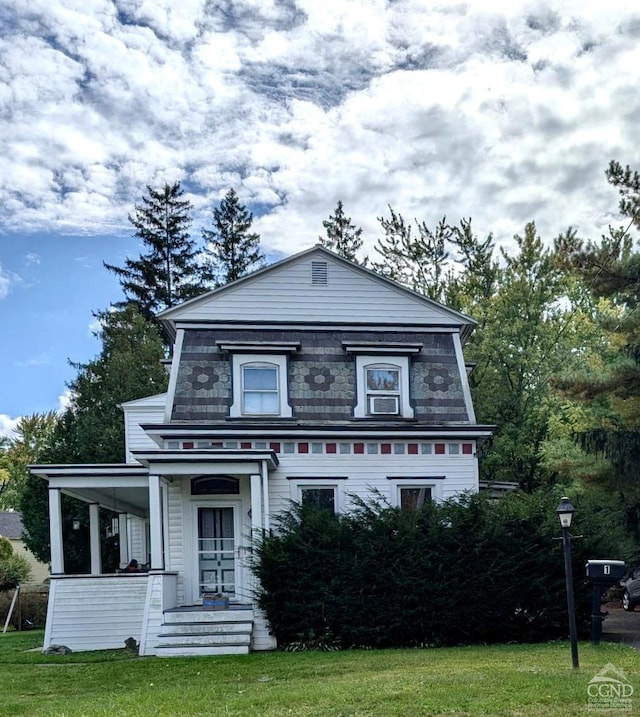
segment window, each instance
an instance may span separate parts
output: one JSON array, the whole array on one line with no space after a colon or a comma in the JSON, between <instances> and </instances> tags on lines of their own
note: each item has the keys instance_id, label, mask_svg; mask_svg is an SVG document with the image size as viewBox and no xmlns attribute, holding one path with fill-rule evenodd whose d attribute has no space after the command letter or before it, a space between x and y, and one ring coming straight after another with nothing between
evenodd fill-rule
<instances>
[{"instance_id":1,"label":"window","mask_svg":"<svg viewBox=\"0 0 640 717\"><path fill-rule=\"evenodd\" d=\"M267 354L263 355L233 354L233 403L230 410L231 417L256 417L267 416L292 417L291 409L287 401L287 361L285 356Z\"/></svg>"},{"instance_id":2,"label":"window","mask_svg":"<svg viewBox=\"0 0 640 717\"><path fill-rule=\"evenodd\" d=\"M354 412L354 417L399 416L413 419L413 411L409 401L409 360L407 356L356 356L357 402Z\"/></svg>"},{"instance_id":3,"label":"window","mask_svg":"<svg viewBox=\"0 0 640 717\"><path fill-rule=\"evenodd\" d=\"M424 505L432 500L432 490L430 486L415 486L410 487L399 487L399 505L402 511L414 511L422 509Z\"/></svg>"},{"instance_id":4,"label":"window","mask_svg":"<svg viewBox=\"0 0 640 717\"><path fill-rule=\"evenodd\" d=\"M335 487L317 487L301 487L301 502L303 506L319 510L328 511L331 515L335 515L336 511L336 491Z\"/></svg>"},{"instance_id":5,"label":"window","mask_svg":"<svg viewBox=\"0 0 640 717\"><path fill-rule=\"evenodd\" d=\"M277 365L253 363L242 365L242 415L272 415L279 414L279 378Z\"/></svg>"}]
</instances>

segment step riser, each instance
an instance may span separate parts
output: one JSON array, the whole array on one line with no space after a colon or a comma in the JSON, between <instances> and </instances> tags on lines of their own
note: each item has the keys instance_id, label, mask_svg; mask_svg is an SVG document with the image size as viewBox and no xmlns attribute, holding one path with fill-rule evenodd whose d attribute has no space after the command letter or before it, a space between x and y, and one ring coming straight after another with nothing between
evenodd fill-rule
<instances>
[{"instance_id":1,"label":"step riser","mask_svg":"<svg viewBox=\"0 0 640 717\"><path fill-rule=\"evenodd\" d=\"M249 645L251 638L250 633L240 633L232 635L219 635L211 636L203 635L199 636L195 635L173 636L159 635L160 645L181 646L210 646L214 647L226 645Z\"/></svg>"},{"instance_id":2,"label":"step riser","mask_svg":"<svg viewBox=\"0 0 640 717\"><path fill-rule=\"evenodd\" d=\"M200 656L245 655L249 653L249 646L221 646L219 647L205 646L163 647L159 646L155 654L159 657L177 657Z\"/></svg>"},{"instance_id":3,"label":"step riser","mask_svg":"<svg viewBox=\"0 0 640 717\"><path fill-rule=\"evenodd\" d=\"M249 622L253 622L253 611L249 610L228 610L224 611L204 611L182 612L165 612L163 616L163 624L197 623Z\"/></svg>"},{"instance_id":4,"label":"step riser","mask_svg":"<svg viewBox=\"0 0 640 717\"><path fill-rule=\"evenodd\" d=\"M222 623L218 624L206 623L193 623L163 624L161 628L162 635L206 634L211 635L219 635L250 632L252 631L252 622L243 622L241 623Z\"/></svg>"}]
</instances>

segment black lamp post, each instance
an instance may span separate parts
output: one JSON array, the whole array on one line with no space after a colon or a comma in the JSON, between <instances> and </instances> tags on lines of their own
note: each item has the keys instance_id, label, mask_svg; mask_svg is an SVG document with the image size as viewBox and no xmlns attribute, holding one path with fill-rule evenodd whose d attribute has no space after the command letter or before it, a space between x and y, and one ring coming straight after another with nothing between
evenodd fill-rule
<instances>
[{"instance_id":1,"label":"black lamp post","mask_svg":"<svg viewBox=\"0 0 640 717\"><path fill-rule=\"evenodd\" d=\"M571 553L571 537L569 530L575 510L568 497L563 497L560 504L556 510L561 524L565 569L567 600L572 659L573 669L579 669L578 651L576 632L576 625L574 595L572 574Z\"/></svg>"}]
</instances>

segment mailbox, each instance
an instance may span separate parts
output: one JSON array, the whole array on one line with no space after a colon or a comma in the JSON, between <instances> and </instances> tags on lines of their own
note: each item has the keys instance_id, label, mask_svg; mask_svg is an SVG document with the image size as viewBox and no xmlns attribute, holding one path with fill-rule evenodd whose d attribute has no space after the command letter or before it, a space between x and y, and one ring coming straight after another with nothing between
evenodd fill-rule
<instances>
[{"instance_id":1,"label":"mailbox","mask_svg":"<svg viewBox=\"0 0 640 717\"><path fill-rule=\"evenodd\" d=\"M616 560L589 560L586 565L586 576L593 582L602 583L610 585L618 582L625 575L625 565L624 561Z\"/></svg>"},{"instance_id":2,"label":"mailbox","mask_svg":"<svg viewBox=\"0 0 640 717\"><path fill-rule=\"evenodd\" d=\"M602 623L607 613L601 613L601 598L608 588L619 583L620 579L625 575L625 562L618 560L588 560L586 566L586 574L592 585L591 641L595 645L599 644L602 630Z\"/></svg>"}]
</instances>

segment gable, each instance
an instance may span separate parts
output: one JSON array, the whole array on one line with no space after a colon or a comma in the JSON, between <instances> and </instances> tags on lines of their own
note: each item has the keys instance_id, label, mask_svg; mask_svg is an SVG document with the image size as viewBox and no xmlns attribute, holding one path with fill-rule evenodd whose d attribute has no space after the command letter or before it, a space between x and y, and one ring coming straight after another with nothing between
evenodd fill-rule
<instances>
[{"instance_id":1,"label":"gable","mask_svg":"<svg viewBox=\"0 0 640 717\"><path fill-rule=\"evenodd\" d=\"M276 322L311 323L317 325L347 324L440 326L455 329L473 327L473 320L352 263L321 247L307 251L160 314L161 319L172 323L241 322L271 323Z\"/></svg>"}]
</instances>

